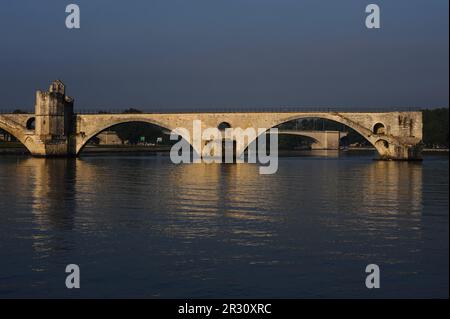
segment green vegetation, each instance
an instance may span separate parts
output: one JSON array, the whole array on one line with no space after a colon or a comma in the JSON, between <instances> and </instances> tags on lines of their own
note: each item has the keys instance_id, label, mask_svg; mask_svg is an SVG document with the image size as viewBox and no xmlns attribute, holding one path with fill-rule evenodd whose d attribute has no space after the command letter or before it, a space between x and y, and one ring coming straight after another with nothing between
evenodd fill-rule
<instances>
[{"instance_id":1,"label":"green vegetation","mask_svg":"<svg viewBox=\"0 0 450 319\"><path fill-rule=\"evenodd\" d=\"M20 109L16 109L11 113L16 114L28 114L31 113Z\"/></svg>"},{"instance_id":2,"label":"green vegetation","mask_svg":"<svg viewBox=\"0 0 450 319\"><path fill-rule=\"evenodd\" d=\"M437 109L431 109L423 110L423 141L426 147L433 148L449 148L449 108L439 108Z\"/></svg>"},{"instance_id":3,"label":"green vegetation","mask_svg":"<svg viewBox=\"0 0 450 319\"><path fill-rule=\"evenodd\" d=\"M129 144L136 144L143 141L140 139L143 137L145 142L152 143L156 143L156 139L159 137L163 137L163 143L166 144L169 142L169 135L163 133L163 128L155 125L139 122L134 122L130 123L126 123L117 125L111 128L111 130L115 131L120 139L123 141L128 141Z\"/></svg>"},{"instance_id":4,"label":"green vegetation","mask_svg":"<svg viewBox=\"0 0 450 319\"><path fill-rule=\"evenodd\" d=\"M131 123L125 123L114 126L109 130L115 131L120 139L123 141L128 141L129 144L137 144L141 142L154 143L156 144L157 137L162 137L164 141L160 144L171 144L169 135L163 133L164 129L163 128L153 124L138 122L133 122ZM129 108L122 113L127 114L138 114L143 112L139 110L134 108Z\"/></svg>"}]
</instances>

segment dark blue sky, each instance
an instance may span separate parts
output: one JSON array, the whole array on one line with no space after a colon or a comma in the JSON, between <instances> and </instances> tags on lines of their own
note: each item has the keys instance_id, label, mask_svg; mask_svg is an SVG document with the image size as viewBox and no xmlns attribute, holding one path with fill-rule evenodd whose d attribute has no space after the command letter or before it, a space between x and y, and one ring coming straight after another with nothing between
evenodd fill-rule
<instances>
[{"instance_id":1,"label":"dark blue sky","mask_svg":"<svg viewBox=\"0 0 450 319\"><path fill-rule=\"evenodd\" d=\"M171 107L192 108L281 106L368 107L425 107L448 106L449 94L448 0L341 0L141 0L119 1L93 0L27 0L3 1L0 6L0 109L20 107L31 109L34 103L34 90L47 88L51 79L60 78L68 85L68 93L75 98L75 107L99 109L137 107L144 109ZM381 8L381 30L365 29L365 5L376 2ZM65 5L75 3L81 7L81 30L65 29Z\"/></svg>"}]
</instances>

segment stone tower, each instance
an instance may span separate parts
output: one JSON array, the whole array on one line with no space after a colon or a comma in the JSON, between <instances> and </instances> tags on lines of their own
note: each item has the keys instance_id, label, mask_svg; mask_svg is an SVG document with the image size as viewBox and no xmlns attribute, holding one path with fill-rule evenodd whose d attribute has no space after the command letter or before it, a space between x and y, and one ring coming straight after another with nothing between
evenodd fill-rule
<instances>
[{"instance_id":1,"label":"stone tower","mask_svg":"<svg viewBox=\"0 0 450 319\"><path fill-rule=\"evenodd\" d=\"M43 143L58 143L67 144L68 137L71 133L73 112L73 99L70 97L65 95L65 85L60 80L52 81L48 92L38 91L36 93L35 116L35 130L36 134Z\"/></svg>"}]
</instances>

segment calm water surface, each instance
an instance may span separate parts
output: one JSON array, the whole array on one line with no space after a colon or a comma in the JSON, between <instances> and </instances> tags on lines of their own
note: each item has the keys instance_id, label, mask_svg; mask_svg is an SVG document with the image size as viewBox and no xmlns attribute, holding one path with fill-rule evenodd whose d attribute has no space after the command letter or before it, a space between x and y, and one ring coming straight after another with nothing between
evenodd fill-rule
<instances>
[{"instance_id":1,"label":"calm water surface","mask_svg":"<svg viewBox=\"0 0 450 319\"><path fill-rule=\"evenodd\" d=\"M23 156L0 156L0 298L33 297L145 297L153 298L268 297L302 298L321 297L448 297L449 281L448 156L427 156L422 163L373 161L371 155L331 157L280 157L278 174L259 176L258 166L250 164L230 165L173 165L167 156L125 156L109 155L87 156L77 159L40 159ZM381 289L370 290L365 287L365 265L375 263L381 267ZM65 266L71 262L81 267L81 290L65 288Z\"/></svg>"}]
</instances>

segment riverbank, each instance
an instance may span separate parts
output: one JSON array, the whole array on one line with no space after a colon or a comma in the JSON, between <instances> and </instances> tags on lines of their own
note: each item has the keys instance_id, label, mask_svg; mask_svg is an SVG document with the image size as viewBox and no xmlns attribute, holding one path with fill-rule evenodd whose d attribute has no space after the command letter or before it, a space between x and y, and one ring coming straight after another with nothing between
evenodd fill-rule
<instances>
[{"instance_id":1,"label":"riverbank","mask_svg":"<svg viewBox=\"0 0 450 319\"><path fill-rule=\"evenodd\" d=\"M448 153L449 151L448 147L447 149L438 149L426 148L421 151L423 152L431 152L444 153Z\"/></svg>"},{"instance_id":2,"label":"riverbank","mask_svg":"<svg viewBox=\"0 0 450 319\"><path fill-rule=\"evenodd\" d=\"M149 146L133 145L89 145L82 149L82 153L86 154L86 153L90 154L105 153L122 153L127 152L140 153L147 152L151 153L162 152L169 152L171 147L167 145Z\"/></svg>"},{"instance_id":3,"label":"riverbank","mask_svg":"<svg viewBox=\"0 0 450 319\"><path fill-rule=\"evenodd\" d=\"M148 146L136 145L87 145L82 151L83 154L92 154L115 153L152 153L169 152L171 147L168 145ZM29 154L28 150L19 142L8 142L4 143L0 143L0 154ZM354 152L370 152L375 151L375 148L367 147L349 147L339 150L315 150L315 152L325 153ZM305 155L314 151L308 150L279 150L279 155L285 156ZM422 153L438 153L442 154L449 153L449 149L440 148L442 149L424 148Z\"/></svg>"},{"instance_id":4,"label":"riverbank","mask_svg":"<svg viewBox=\"0 0 450 319\"><path fill-rule=\"evenodd\" d=\"M421 151L424 153L449 153L449 149L447 148L425 148ZM340 150L342 151L375 151L376 149L372 147L350 147L346 148Z\"/></svg>"},{"instance_id":5,"label":"riverbank","mask_svg":"<svg viewBox=\"0 0 450 319\"><path fill-rule=\"evenodd\" d=\"M113 153L145 153L170 152L170 146L151 146L129 145L88 145L82 150L83 154ZM14 154L18 155L25 154L29 154L29 152L21 143L15 142L9 142L5 143L0 143L0 154Z\"/></svg>"}]
</instances>

